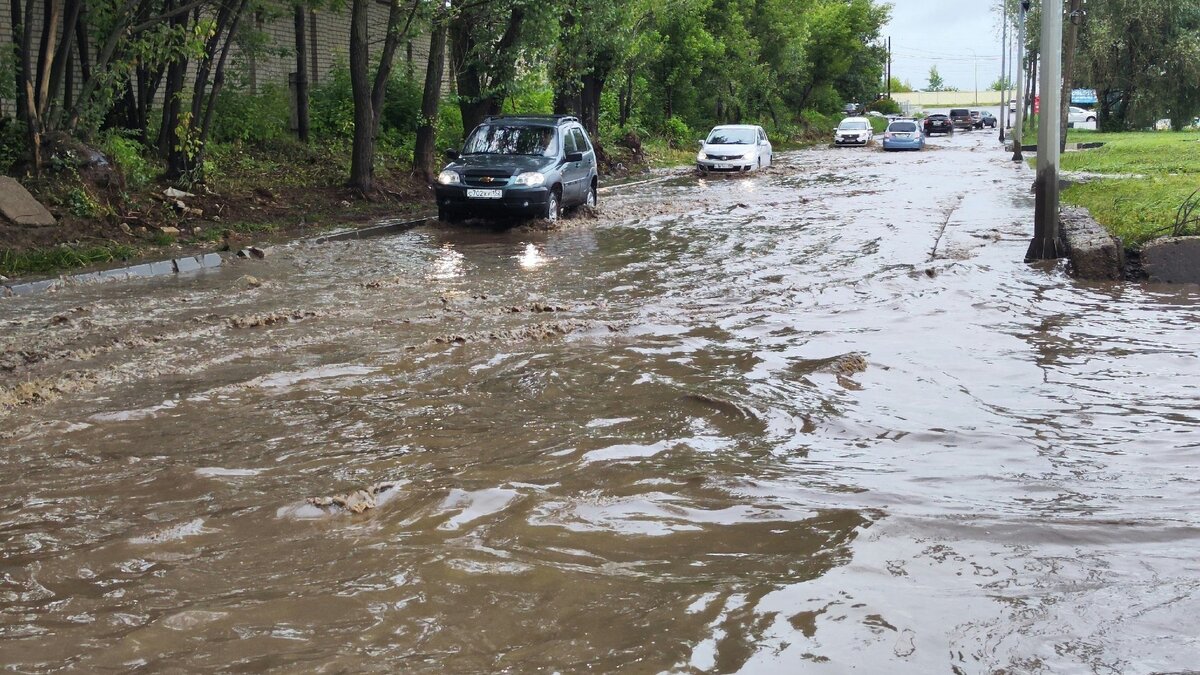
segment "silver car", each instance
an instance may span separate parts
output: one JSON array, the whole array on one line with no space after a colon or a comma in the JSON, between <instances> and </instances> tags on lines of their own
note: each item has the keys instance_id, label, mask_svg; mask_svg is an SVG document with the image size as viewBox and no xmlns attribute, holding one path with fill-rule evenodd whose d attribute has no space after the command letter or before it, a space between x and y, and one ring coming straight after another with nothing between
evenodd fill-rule
<instances>
[{"instance_id":1,"label":"silver car","mask_svg":"<svg viewBox=\"0 0 1200 675\"><path fill-rule=\"evenodd\" d=\"M701 173L716 172L746 172L771 165L773 152L772 147L763 128L755 125L722 125L713 128L707 138L700 142L701 147L697 157L697 168Z\"/></svg>"}]
</instances>

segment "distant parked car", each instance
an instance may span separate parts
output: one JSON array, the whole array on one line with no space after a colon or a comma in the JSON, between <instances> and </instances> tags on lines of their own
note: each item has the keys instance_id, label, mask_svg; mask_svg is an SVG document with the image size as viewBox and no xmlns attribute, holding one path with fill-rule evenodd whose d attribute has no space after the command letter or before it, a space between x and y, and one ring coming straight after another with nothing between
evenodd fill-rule
<instances>
[{"instance_id":1,"label":"distant parked car","mask_svg":"<svg viewBox=\"0 0 1200 675\"><path fill-rule=\"evenodd\" d=\"M996 117L990 111L983 111L981 114L981 119L982 127L996 128L998 122Z\"/></svg>"},{"instance_id":2,"label":"distant parked car","mask_svg":"<svg viewBox=\"0 0 1200 675\"><path fill-rule=\"evenodd\" d=\"M954 127L949 117L944 114L937 113L929 115L925 119L923 124L925 135L929 136L936 133L953 134Z\"/></svg>"},{"instance_id":3,"label":"distant parked car","mask_svg":"<svg viewBox=\"0 0 1200 675\"><path fill-rule=\"evenodd\" d=\"M860 115L863 111L863 107L858 103L852 102L846 104L843 108L844 115L849 116L853 116Z\"/></svg>"},{"instance_id":4,"label":"distant parked car","mask_svg":"<svg viewBox=\"0 0 1200 675\"><path fill-rule=\"evenodd\" d=\"M707 138L701 142L701 147L697 157L697 168L701 173L714 172L745 172L768 166L772 163L773 150L763 127L751 125L721 125L713 128Z\"/></svg>"},{"instance_id":5,"label":"distant parked car","mask_svg":"<svg viewBox=\"0 0 1200 675\"><path fill-rule=\"evenodd\" d=\"M973 121L973 129L979 129L983 128L982 113L977 110L971 110L970 113L971 118Z\"/></svg>"},{"instance_id":6,"label":"distant parked car","mask_svg":"<svg viewBox=\"0 0 1200 675\"><path fill-rule=\"evenodd\" d=\"M869 119L862 117L847 117L840 122L834 133L834 145L868 145L873 137L873 129Z\"/></svg>"},{"instance_id":7,"label":"distant parked car","mask_svg":"<svg viewBox=\"0 0 1200 675\"><path fill-rule=\"evenodd\" d=\"M898 120L890 123L883 137L882 146L885 151L907 149L920 150L924 148L924 136L915 120Z\"/></svg>"},{"instance_id":8,"label":"distant parked car","mask_svg":"<svg viewBox=\"0 0 1200 675\"><path fill-rule=\"evenodd\" d=\"M490 116L469 134L461 152L448 152L453 161L439 174L435 192L439 221L455 222L467 217L500 215L534 217L557 220L565 206L596 205L598 181L596 154L583 127L575 117L561 115L549 116Z\"/></svg>"},{"instance_id":9,"label":"distant parked car","mask_svg":"<svg viewBox=\"0 0 1200 675\"><path fill-rule=\"evenodd\" d=\"M971 130L975 123L968 109L950 109L949 117L955 129L960 129Z\"/></svg>"},{"instance_id":10,"label":"distant parked car","mask_svg":"<svg viewBox=\"0 0 1200 675\"><path fill-rule=\"evenodd\" d=\"M1096 122L1096 116L1095 112L1074 106L1070 106L1068 116L1068 122L1071 124L1092 123Z\"/></svg>"}]
</instances>

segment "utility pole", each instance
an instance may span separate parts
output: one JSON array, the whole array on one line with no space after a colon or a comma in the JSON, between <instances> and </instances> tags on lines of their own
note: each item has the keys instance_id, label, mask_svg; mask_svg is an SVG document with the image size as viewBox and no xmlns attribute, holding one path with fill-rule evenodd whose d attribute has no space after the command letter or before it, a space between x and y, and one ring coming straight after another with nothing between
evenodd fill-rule
<instances>
[{"instance_id":1,"label":"utility pole","mask_svg":"<svg viewBox=\"0 0 1200 675\"><path fill-rule=\"evenodd\" d=\"M887 53L886 90L888 99L891 100L892 96L892 89L891 91L892 83L892 54L891 37L889 36L887 40Z\"/></svg>"},{"instance_id":2,"label":"utility pole","mask_svg":"<svg viewBox=\"0 0 1200 675\"><path fill-rule=\"evenodd\" d=\"M1000 121L998 125L999 129L999 141L1003 144L1005 140L1005 129L1007 122L1007 107L1006 103L1008 83L1006 78L1007 74L1006 69L1006 59L1008 51L1008 6L1006 1L1002 6L1002 47L1000 72L1001 96Z\"/></svg>"},{"instance_id":3,"label":"utility pole","mask_svg":"<svg viewBox=\"0 0 1200 675\"><path fill-rule=\"evenodd\" d=\"M1026 16L1031 4L1030 0L1023 0L1020 4L1019 14L1016 59L1017 80L1014 96L1016 103L1015 119L1011 136L1014 147L1013 162L1023 162L1022 147L1024 126L1025 82L1025 36Z\"/></svg>"},{"instance_id":4,"label":"utility pole","mask_svg":"<svg viewBox=\"0 0 1200 675\"><path fill-rule=\"evenodd\" d=\"M1067 134L1074 71L1075 55L1079 26L1082 21L1084 13L1082 9L1083 0L1070 0L1066 42L1064 50L1063 80L1061 93L1062 103L1060 126L1060 150L1065 149Z\"/></svg>"},{"instance_id":5,"label":"utility pole","mask_svg":"<svg viewBox=\"0 0 1200 675\"><path fill-rule=\"evenodd\" d=\"M1034 235L1026 255L1026 260L1058 259L1059 209L1060 112L1062 98L1057 95L1061 90L1062 83L1063 13L1063 0L1043 0L1041 38L1042 69L1040 86L1041 96L1038 138Z\"/></svg>"}]
</instances>

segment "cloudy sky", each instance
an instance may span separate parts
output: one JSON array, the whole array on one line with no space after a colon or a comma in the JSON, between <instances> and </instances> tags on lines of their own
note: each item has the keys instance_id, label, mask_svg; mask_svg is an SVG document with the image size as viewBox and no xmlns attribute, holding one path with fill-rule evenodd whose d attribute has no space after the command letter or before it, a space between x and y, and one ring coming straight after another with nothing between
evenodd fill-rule
<instances>
[{"instance_id":1,"label":"cloudy sky","mask_svg":"<svg viewBox=\"0 0 1200 675\"><path fill-rule=\"evenodd\" d=\"M936 66L947 85L966 91L974 90L977 65L979 89L985 89L1000 76L1000 40L998 11L990 9L994 3L982 0L889 0L893 4L892 21L883 30L884 37L891 36L893 57L892 74L920 89L927 88L930 66Z\"/></svg>"}]
</instances>

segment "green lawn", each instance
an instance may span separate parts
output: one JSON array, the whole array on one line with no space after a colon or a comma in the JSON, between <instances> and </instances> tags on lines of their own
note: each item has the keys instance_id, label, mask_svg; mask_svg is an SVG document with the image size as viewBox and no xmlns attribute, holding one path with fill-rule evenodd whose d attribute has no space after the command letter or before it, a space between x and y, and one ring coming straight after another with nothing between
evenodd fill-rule
<instances>
[{"instance_id":1,"label":"green lawn","mask_svg":"<svg viewBox=\"0 0 1200 675\"><path fill-rule=\"evenodd\" d=\"M1078 171L1102 174L1114 174L1114 178L1073 185L1064 191L1062 198L1067 203L1086 207L1098 221L1114 234L1122 238L1126 246L1135 248L1170 231L1179 206L1200 187L1200 132L1146 132L1104 133L1072 130L1068 139L1073 142L1104 141L1105 147L1062 154L1063 171ZM1132 173L1142 177L1128 177Z\"/></svg>"}]
</instances>

